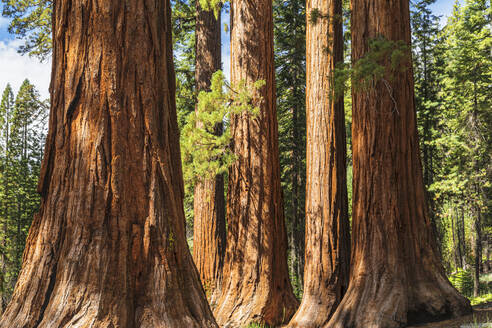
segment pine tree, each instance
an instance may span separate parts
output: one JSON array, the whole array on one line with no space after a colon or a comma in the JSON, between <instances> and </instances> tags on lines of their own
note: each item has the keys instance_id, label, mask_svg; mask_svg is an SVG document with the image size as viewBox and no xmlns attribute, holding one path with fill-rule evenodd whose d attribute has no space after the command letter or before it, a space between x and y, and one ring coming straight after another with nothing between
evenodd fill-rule
<instances>
[{"instance_id":1,"label":"pine tree","mask_svg":"<svg viewBox=\"0 0 492 328\"><path fill-rule=\"evenodd\" d=\"M40 199L37 190L37 185L45 136L46 116L46 105L42 102L36 89L26 80L22 85L15 99L9 85L4 93L4 100L1 107L1 122L0 129L2 136L2 146L0 184L0 197L1 231L2 241L1 245L2 263L1 271L2 275L2 287L1 292L2 304L6 304L10 297L19 272L26 238L33 216L38 209Z\"/></svg>"},{"instance_id":2,"label":"pine tree","mask_svg":"<svg viewBox=\"0 0 492 328\"><path fill-rule=\"evenodd\" d=\"M0 311L3 311L9 300L13 285L15 281L11 274L10 265L10 259L9 220L12 206L10 205L14 203L12 182L13 180L13 172L12 168L13 164L12 152L10 150L11 144L12 117L15 105L14 94L9 83L3 92L0 107L0 177L0 220L1 225L0 229L1 243L1 259L1 271L0 290L1 294L0 303Z\"/></svg>"},{"instance_id":3,"label":"pine tree","mask_svg":"<svg viewBox=\"0 0 492 328\"><path fill-rule=\"evenodd\" d=\"M12 19L9 26L9 32L14 34L24 40L24 44L20 47L19 52L26 54L33 55L42 60L48 59L51 53L52 47L51 25L53 0L18 0L14 1L8 0L0 0L3 4L3 10L2 15Z\"/></svg>"},{"instance_id":4,"label":"pine tree","mask_svg":"<svg viewBox=\"0 0 492 328\"><path fill-rule=\"evenodd\" d=\"M436 0L421 0L413 4L411 16L412 30L413 60L415 87L415 102L422 162L423 168L423 177L426 190L426 198L429 209L429 214L432 221L434 231L439 241L442 237L440 231L437 226L437 219L435 214L437 210L434 201L435 195L428 189L434 183L434 175L436 163L438 161L437 154L434 143L437 133L438 107L440 105L438 95L440 85L438 80L439 74L439 45L442 40L439 36L439 18L432 14L430 7Z\"/></svg>"},{"instance_id":5,"label":"pine tree","mask_svg":"<svg viewBox=\"0 0 492 328\"><path fill-rule=\"evenodd\" d=\"M485 0L472 1L468 0L461 6L456 4L453 13L444 29L445 46L444 57L446 65L442 78L443 84L440 95L443 102L441 109L440 134L436 141L439 151L446 156L440 164L438 174L432 188L437 197L451 200L464 210L470 213L474 228L473 252L475 261L474 266L474 293L476 297L479 293L479 279L481 263L482 227L484 219L490 220L488 212L492 164L492 117L490 109L492 105L490 94L492 82L492 59L490 52L492 41L490 28L491 20L491 8L489 2Z\"/></svg>"},{"instance_id":6,"label":"pine tree","mask_svg":"<svg viewBox=\"0 0 492 328\"><path fill-rule=\"evenodd\" d=\"M304 266L305 205L306 165L306 121L305 98L306 74L305 66L306 62L306 39L305 2L294 0L275 0L274 5L275 59L277 91L277 113L279 128L279 146L282 187L284 194L284 203L285 215L289 239L289 267L292 283L297 297L302 297Z\"/></svg>"}]
</instances>

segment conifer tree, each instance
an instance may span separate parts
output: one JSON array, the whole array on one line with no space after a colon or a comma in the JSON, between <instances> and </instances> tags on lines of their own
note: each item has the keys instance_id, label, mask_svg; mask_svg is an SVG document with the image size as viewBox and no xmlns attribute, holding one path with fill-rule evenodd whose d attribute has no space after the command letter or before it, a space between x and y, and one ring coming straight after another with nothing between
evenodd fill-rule
<instances>
[{"instance_id":1,"label":"conifer tree","mask_svg":"<svg viewBox=\"0 0 492 328\"><path fill-rule=\"evenodd\" d=\"M441 130L436 142L440 152L446 154L446 158L441 163L436 181L432 187L433 191L441 197L451 199L469 213L473 223L474 287L475 297L479 294L479 279L482 257L482 226L484 222L490 222L490 198L492 167L492 118L491 111L492 59L490 52L492 41L490 26L492 17L490 3L485 0L467 0L461 5L457 4L444 30L445 45L444 58L446 65L442 79L442 88L441 95L443 103L441 107L442 115L440 122Z\"/></svg>"},{"instance_id":2,"label":"conifer tree","mask_svg":"<svg viewBox=\"0 0 492 328\"><path fill-rule=\"evenodd\" d=\"M0 302L0 311L3 311L9 300L9 296L15 282L14 278L11 273L10 266L10 258L9 221L11 210L11 204L13 204L12 167L13 163L12 154L10 150L11 146L11 133L12 117L15 105L14 94L9 83L3 91L0 107L0 176L0 221L1 225L0 229L1 243L0 263L1 267L0 288L1 295Z\"/></svg>"},{"instance_id":3,"label":"conifer tree","mask_svg":"<svg viewBox=\"0 0 492 328\"><path fill-rule=\"evenodd\" d=\"M4 93L4 100L1 107L2 116L2 124L0 124L0 131L2 135L2 145L0 184L0 195L1 231L2 241L1 245L2 263L2 285L1 294L3 305L9 300L19 272L28 229L32 221L32 217L39 207L39 195L37 191L37 185L45 136L47 115L46 106L40 99L38 91L25 79L14 101L11 89L9 85Z\"/></svg>"},{"instance_id":4,"label":"conifer tree","mask_svg":"<svg viewBox=\"0 0 492 328\"><path fill-rule=\"evenodd\" d=\"M286 222L289 239L289 268L292 282L296 295L300 298L303 286L304 260L305 206L306 164L306 118L305 103L306 71L305 67L306 61L306 35L305 2L294 0L275 0L274 5L275 57L277 96L277 114L279 125L279 147L282 187L284 195L284 205Z\"/></svg>"}]
</instances>

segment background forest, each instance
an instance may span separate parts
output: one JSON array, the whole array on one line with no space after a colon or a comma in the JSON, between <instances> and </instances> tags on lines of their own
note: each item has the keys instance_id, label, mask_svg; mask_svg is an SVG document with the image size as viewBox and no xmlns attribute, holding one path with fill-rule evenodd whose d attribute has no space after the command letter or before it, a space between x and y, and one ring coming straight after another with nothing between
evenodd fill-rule
<instances>
[{"instance_id":1,"label":"background forest","mask_svg":"<svg viewBox=\"0 0 492 328\"><path fill-rule=\"evenodd\" d=\"M475 304L492 300L492 183L492 43L491 30L492 14L490 2L485 0L464 0L455 5L452 15L445 21L433 14L430 7L435 1L431 0L411 1L412 45L419 136L426 194L443 264L452 283ZM26 80L18 91L4 85L0 108L0 309L4 309L10 298L19 271L28 230L39 203L37 184L46 134L49 102L41 97L32 84ZM304 1L274 0L275 56L280 158L285 215L288 234L290 277L297 297L301 298L303 291L306 164L306 112L305 108L306 64L306 15ZM182 134L183 163L186 186L185 206L189 246L193 248L194 192L197 163L189 160L188 145L197 137L186 130L190 114L194 112L198 94L195 85L195 1L172 1L178 118ZM10 31L26 41L19 51L45 59L51 55L50 26L51 1L3 1L3 16L11 18ZM351 203L351 112L350 81L343 80L345 96L345 109L348 156L347 170L349 207ZM350 69L350 14L348 2L344 10L345 70ZM222 114L216 122L223 122L227 132L227 122ZM208 165L227 165L226 159ZM222 6L222 13L228 13L228 4ZM202 154L204 158L210 158L210 154ZM220 26L227 33L227 26Z\"/></svg>"}]
</instances>

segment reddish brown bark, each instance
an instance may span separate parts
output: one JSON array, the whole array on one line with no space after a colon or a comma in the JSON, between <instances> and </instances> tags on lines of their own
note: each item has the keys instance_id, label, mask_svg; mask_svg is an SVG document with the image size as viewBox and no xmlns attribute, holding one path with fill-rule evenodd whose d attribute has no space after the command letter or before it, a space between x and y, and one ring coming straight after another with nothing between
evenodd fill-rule
<instances>
[{"instance_id":1,"label":"reddish brown bark","mask_svg":"<svg viewBox=\"0 0 492 328\"><path fill-rule=\"evenodd\" d=\"M356 90L353 94L353 161L354 165L352 255L352 262L349 289L327 326L335 328L378 328L401 327L417 322L437 320L469 313L471 309L469 302L454 289L447 279L440 261L430 219L427 211L417 135L413 77L410 55L400 71L394 73L394 80L387 75L384 80L375 81L373 87L367 90ZM382 0L352 0L352 54L354 63L368 52L368 40L384 35L387 40L410 42L409 2L405 0L390 1ZM390 58L384 61L389 70Z\"/></svg>"},{"instance_id":2,"label":"reddish brown bark","mask_svg":"<svg viewBox=\"0 0 492 328\"><path fill-rule=\"evenodd\" d=\"M233 0L231 4L231 80L232 84L244 81L249 84L263 79L267 84L254 95L254 104L260 108L259 116L253 118L247 113L233 117L230 124L233 141L232 148L238 159L229 171L227 214L228 221L227 244L221 294L218 299L218 305L214 312L219 323L232 327L242 327L251 322L265 323L274 326L288 321L297 307L297 301L293 294L288 274L287 263L287 237L283 210L278 151L278 129L276 115L273 46L272 1L266 0L255 0L251 1Z\"/></svg>"},{"instance_id":3,"label":"reddish brown bark","mask_svg":"<svg viewBox=\"0 0 492 328\"><path fill-rule=\"evenodd\" d=\"M34 219L28 238L21 271L12 300L0 322L0 327L46 328L79 327L109 328L114 327L136 328L165 327L216 327L185 240L183 201L183 188L175 104L175 79L173 67L169 0L138 0L54 1L53 32L53 66L51 92L52 99L49 131L39 186L42 197L41 209Z\"/></svg>"},{"instance_id":4,"label":"reddish brown bark","mask_svg":"<svg viewBox=\"0 0 492 328\"><path fill-rule=\"evenodd\" d=\"M213 179L206 179L198 182L195 187L194 196L194 229L193 258L200 274L201 280L209 299L211 299L217 287L220 283L225 252L226 238L224 183L224 175L218 175ZM197 0L196 39L196 66L195 77L198 91L208 90L213 73L221 69L221 47L220 12L216 20L213 11L202 10ZM222 133L222 124L216 127L217 136Z\"/></svg>"},{"instance_id":5,"label":"reddish brown bark","mask_svg":"<svg viewBox=\"0 0 492 328\"><path fill-rule=\"evenodd\" d=\"M308 15L315 9L319 10L325 18L320 19L315 23L308 18L306 34L307 85L306 93L307 131L307 151L306 222L306 243L303 299L299 308L288 327L325 327L347 289L350 257L350 244L347 197L346 174L346 146L343 95L335 94L333 80L335 65L343 60L342 0L308 0L306 6Z\"/></svg>"}]
</instances>

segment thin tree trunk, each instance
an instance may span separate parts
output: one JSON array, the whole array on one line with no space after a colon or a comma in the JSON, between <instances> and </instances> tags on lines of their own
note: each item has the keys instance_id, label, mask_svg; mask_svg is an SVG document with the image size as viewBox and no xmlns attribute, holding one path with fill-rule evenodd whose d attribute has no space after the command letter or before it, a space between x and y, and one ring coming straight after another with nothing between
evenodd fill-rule
<instances>
[{"instance_id":1,"label":"thin tree trunk","mask_svg":"<svg viewBox=\"0 0 492 328\"><path fill-rule=\"evenodd\" d=\"M352 253L352 261L349 288L328 325L332 328L389 328L463 315L471 312L470 303L453 288L446 276L438 255L437 247L426 205L417 133L413 78L410 53L407 62L400 63L400 70L392 72L395 78L373 81L373 87L367 90L353 90L353 124L352 128L354 175ZM352 54L354 63L368 53L370 39L383 36L388 40L397 41L402 40L410 46L409 2L404 0L352 0ZM389 72L391 65L390 57L383 62Z\"/></svg>"},{"instance_id":2,"label":"thin tree trunk","mask_svg":"<svg viewBox=\"0 0 492 328\"><path fill-rule=\"evenodd\" d=\"M10 167L9 143L10 121L10 104L7 104L5 116L5 125L4 129L5 133L5 148L4 152L5 158L5 166L3 171L4 189L4 198L2 206L4 211L3 214L3 228L2 251L1 257L2 261L2 270L1 293L2 291L1 300L1 306L0 310L3 312L7 304L7 297L5 297L5 288L8 282L6 280L7 263L8 257L6 256L7 250L8 222L9 218L8 211L9 206L8 201L9 193L9 173L7 168Z\"/></svg>"},{"instance_id":3,"label":"thin tree trunk","mask_svg":"<svg viewBox=\"0 0 492 328\"><path fill-rule=\"evenodd\" d=\"M48 136L38 189L42 196L40 212L35 216L28 238L21 272L11 301L0 322L0 327L48 328L79 327L107 328L216 327L185 240L185 223L183 205L183 187L175 103L175 78L173 64L169 0L136 1L99 0L91 1L54 1L53 16L53 65L51 91L51 112Z\"/></svg>"},{"instance_id":4,"label":"thin tree trunk","mask_svg":"<svg viewBox=\"0 0 492 328\"><path fill-rule=\"evenodd\" d=\"M260 110L257 117L252 118L250 113L244 113L231 118L230 127L233 138L232 148L237 158L229 172L227 208L228 227L226 252L221 295L218 300L218 305L214 312L219 323L233 327L241 327L253 322L263 323L275 326L288 321L295 311L298 304L292 290L288 274L287 257L287 235L284 219L283 204L280 177L274 70L272 1L266 0L254 0L250 1L232 0L231 7L231 81L235 85L241 81L250 84L263 79L267 84L253 95L253 102Z\"/></svg>"},{"instance_id":5,"label":"thin tree trunk","mask_svg":"<svg viewBox=\"0 0 492 328\"><path fill-rule=\"evenodd\" d=\"M342 0L307 0L306 10L308 15L315 9L319 10L324 17L315 23L308 18L306 35L307 45L307 78L306 101L307 125L307 156L306 217L306 250L303 298L299 309L290 323L288 327L325 327L347 289L350 257L350 245L346 175L346 144L343 95L336 94L333 77L336 63L343 62Z\"/></svg>"},{"instance_id":6,"label":"thin tree trunk","mask_svg":"<svg viewBox=\"0 0 492 328\"><path fill-rule=\"evenodd\" d=\"M299 153L299 147L300 135L298 126L298 117L299 115L297 106L293 106L292 113L293 127L292 131L293 163L292 186L292 215L293 219L292 234L292 247L293 251L292 254L293 268L292 272L296 275L301 285L303 284L303 279L304 255L302 251L302 232L299 201L301 196L300 189L301 189L300 176L301 172L300 168L302 159ZM295 86L294 94L297 94L297 89Z\"/></svg>"},{"instance_id":7,"label":"thin tree trunk","mask_svg":"<svg viewBox=\"0 0 492 328\"><path fill-rule=\"evenodd\" d=\"M461 254L461 250L459 246L459 239L458 222L456 222L456 229L454 223L454 218L451 218L452 227L453 245L454 252L455 264L456 268L462 268L462 264L461 259L462 259ZM455 241L458 240L457 242Z\"/></svg>"},{"instance_id":8,"label":"thin tree trunk","mask_svg":"<svg viewBox=\"0 0 492 328\"><path fill-rule=\"evenodd\" d=\"M196 184L194 194L194 227L193 258L197 267L208 298L212 300L215 291L220 283L224 259L226 242L225 205L224 190L224 175L218 175L213 179L206 179ZM195 74L197 91L209 90L213 73L221 69L221 46L220 13L216 19L213 11L202 10L198 1L196 1L197 14L196 27L196 69ZM222 134L222 123L215 128L217 136Z\"/></svg>"},{"instance_id":9,"label":"thin tree trunk","mask_svg":"<svg viewBox=\"0 0 492 328\"><path fill-rule=\"evenodd\" d=\"M466 260L466 252L465 231L464 209L462 206L461 208L461 214L460 219L461 217L460 224L460 230L459 228L460 233L458 237L459 239L459 243L461 258L462 268L465 269L467 265Z\"/></svg>"},{"instance_id":10,"label":"thin tree trunk","mask_svg":"<svg viewBox=\"0 0 492 328\"><path fill-rule=\"evenodd\" d=\"M480 281L481 265L482 249L481 226L481 213L480 208L475 208L474 214L475 216L474 229L475 227L475 236L474 251L475 255L474 276L474 287L473 289L474 297L478 297L480 294Z\"/></svg>"}]
</instances>

